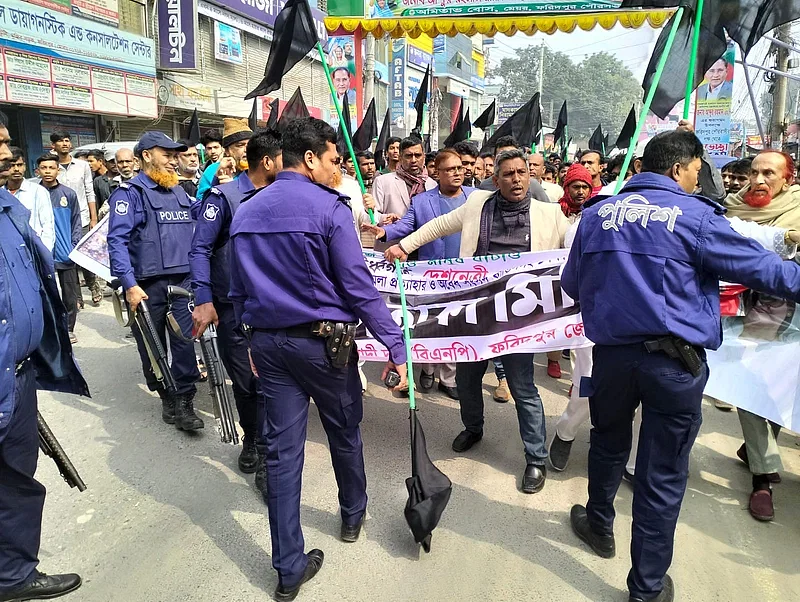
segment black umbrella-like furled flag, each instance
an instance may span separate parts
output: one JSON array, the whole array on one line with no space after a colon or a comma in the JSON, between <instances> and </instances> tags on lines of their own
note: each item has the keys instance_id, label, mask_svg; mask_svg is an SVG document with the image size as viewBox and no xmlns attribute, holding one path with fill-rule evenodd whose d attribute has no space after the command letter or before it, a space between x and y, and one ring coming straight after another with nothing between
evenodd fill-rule
<instances>
[{"instance_id":1,"label":"black umbrella-like furled flag","mask_svg":"<svg viewBox=\"0 0 800 602\"><path fill-rule=\"evenodd\" d=\"M346 92L343 96L341 109L343 118L339 124L337 132L337 146L341 154L349 156L347 145L345 139L345 127L346 129L347 135L352 141L351 122L351 118L349 104L348 95Z\"/></svg>"},{"instance_id":2,"label":"black umbrella-like furled flag","mask_svg":"<svg viewBox=\"0 0 800 602\"><path fill-rule=\"evenodd\" d=\"M270 51L265 70L264 77L257 87L248 94L245 99L267 95L281 87L282 83L282 77L314 48L318 41L318 37L314 25L310 8L307 0L287 0L282 10L278 13L273 29L276 35L271 44Z\"/></svg>"},{"instance_id":3,"label":"black umbrella-like furled flag","mask_svg":"<svg viewBox=\"0 0 800 602\"><path fill-rule=\"evenodd\" d=\"M385 167L385 156L388 144L388 140L391 135L391 124L390 109L387 108L375 148L375 156L376 168L380 170Z\"/></svg>"},{"instance_id":4,"label":"black umbrella-like furled flag","mask_svg":"<svg viewBox=\"0 0 800 602\"><path fill-rule=\"evenodd\" d=\"M309 117L310 114L304 101L300 87L299 86L282 111L279 119L277 125L278 130L282 131L288 122L294 119Z\"/></svg>"},{"instance_id":5,"label":"black umbrella-like furled flag","mask_svg":"<svg viewBox=\"0 0 800 602\"><path fill-rule=\"evenodd\" d=\"M496 115L496 100L493 100L491 104L485 109L472 125L483 130L487 130L494 123Z\"/></svg>"},{"instance_id":6,"label":"black umbrella-like furled flag","mask_svg":"<svg viewBox=\"0 0 800 602\"><path fill-rule=\"evenodd\" d=\"M599 124L593 133L588 142L588 146L589 150L597 151L605 154L604 139L601 124Z\"/></svg>"},{"instance_id":7,"label":"black umbrella-like furled flag","mask_svg":"<svg viewBox=\"0 0 800 602\"><path fill-rule=\"evenodd\" d=\"M560 110L557 122L553 132L554 144L558 144L562 143L564 137L568 126L567 101L565 100Z\"/></svg>"},{"instance_id":8,"label":"black umbrella-like furled flag","mask_svg":"<svg viewBox=\"0 0 800 602\"><path fill-rule=\"evenodd\" d=\"M267 128L273 129L277 127L278 122L279 104L279 99L276 97L269 105L270 110L269 115L267 121Z\"/></svg>"},{"instance_id":9,"label":"black umbrella-like furled flag","mask_svg":"<svg viewBox=\"0 0 800 602\"><path fill-rule=\"evenodd\" d=\"M357 153L365 151L370 149L373 140L378 134L375 101L374 97L370 103L361 124L353 135L352 142L354 149Z\"/></svg>"},{"instance_id":10,"label":"black umbrella-like furled flag","mask_svg":"<svg viewBox=\"0 0 800 602\"><path fill-rule=\"evenodd\" d=\"M258 128L257 109L258 97L254 97L252 107L250 114L248 118L248 126L252 132L256 132Z\"/></svg>"},{"instance_id":11,"label":"black umbrella-like furled flag","mask_svg":"<svg viewBox=\"0 0 800 602\"><path fill-rule=\"evenodd\" d=\"M637 119L636 120L635 106L632 107L629 113L617 139L614 146L619 149L626 149L630 147L632 138L635 132Z\"/></svg>"},{"instance_id":12,"label":"black umbrella-like furled flag","mask_svg":"<svg viewBox=\"0 0 800 602\"><path fill-rule=\"evenodd\" d=\"M426 552L430 552L432 532L436 527L449 501L452 490L452 484L448 477L433 464L427 452L424 432L418 419L414 391L410 333L402 271L399 261L395 259L395 268L400 296L403 319L403 328L407 357L409 395L412 472L410 477L406 479L406 485L409 495L404 511L404 515L416 542L420 544Z\"/></svg>"},{"instance_id":13,"label":"black umbrella-like furled flag","mask_svg":"<svg viewBox=\"0 0 800 602\"><path fill-rule=\"evenodd\" d=\"M427 68L418 92L414 102L414 107L416 111L416 123L414 129L421 130L422 126L424 111L424 106L428 103L428 98L430 71L430 63Z\"/></svg>"},{"instance_id":14,"label":"black umbrella-like furled flag","mask_svg":"<svg viewBox=\"0 0 800 602\"><path fill-rule=\"evenodd\" d=\"M200 143L201 139L201 135L197 110L195 108L187 128L186 134L184 138L189 141L192 145L196 145Z\"/></svg>"}]
</instances>

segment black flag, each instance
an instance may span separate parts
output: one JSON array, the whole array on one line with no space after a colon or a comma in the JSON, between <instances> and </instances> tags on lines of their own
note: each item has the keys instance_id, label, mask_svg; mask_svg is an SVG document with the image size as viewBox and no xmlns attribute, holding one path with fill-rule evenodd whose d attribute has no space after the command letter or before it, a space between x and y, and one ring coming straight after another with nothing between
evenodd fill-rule
<instances>
[{"instance_id":1,"label":"black flag","mask_svg":"<svg viewBox=\"0 0 800 602\"><path fill-rule=\"evenodd\" d=\"M541 112L539 104L539 95L537 91L532 98L515 112L512 116L496 129L493 135L486 141L486 145L494 145L498 139L504 136L512 135L520 145L527 147L531 146L537 138L541 128Z\"/></svg>"},{"instance_id":2,"label":"black flag","mask_svg":"<svg viewBox=\"0 0 800 602\"><path fill-rule=\"evenodd\" d=\"M252 107L250 114L248 118L248 126L252 132L256 132L258 128L257 109L258 97L254 97Z\"/></svg>"},{"instance_id":3,"label":"black flag","mask_svg":"<svg viewBox=\"0 0 800 602\"><path fill-rule=\"evenodd\" d=\"M275 36L271 44L270 51L265 70L264 77L257 87L248 94L245 99L267 95L281 87L282 83L282 77L295 65L311 51L318 42L318 38L313 21L310 7L307 0L288 0L278 15L273 28Z\"/></svg>"},{"instance_id":4,"label":"black flag","mask_svg":"<svg viewBox=\"0 0 800 602\"><path fill-rule=\"evenodd\" d=\"M412 476L406 479L406 485L409 495L404 514L416 542L420 544L426 552L430 552L432 533L439 521L449 501L452 489L452 484L448 477L432 463L427 452L424 432L418 420L416 410L410 410L411 449L412 459Z\"/></svg>"},{"instance_id":5,"label":"black flag","mask_svg":"<svg viewBox=\"0 0 800 602\"><path fill-rule=\"evenodd\" d=\"M599 124L593 133L588 142L588 146L589 150L597 151L603 153L605 152L603 134L601 125Z\"/></svg>"},{"instance_id":6,"label":"black flag","mask_svg":"<svg viewBox=\"0 0 800 602\"><path fill-rule=\"evenodd\" d=\"M278 130L281 132L288 122L292 120L309 116L309 112L303 98L301 90L299 86L282 111L279 119L277 125Z\"/></svg>"},{"instance_id":7,"label":"black flag","mask_svg":"<svg viewBox=\"0 0 800 602\"><path fill-rule=\"evenodd\" d=\"M201 137L198 114L195 108L187 128L186 134L184 138L189 141L192 145L196 145L200 143Z\"/></svg>"},{"instance_id":8,"label":"black flag","mask_svg":"<svg viewBox=\"0 0 800 602\"><path fill-rule=\"evenodd\" d=\"M609 135L610 134L606 133L603 138L603 147L605 152L609 152Z\"/></svg>"},{"instance_id":9,"label":"black flag","mask_svg":"<svg viewBox=\"0 0 800 602\"><path fill-rule=\"evenodd\" d=\"M614 146L620 150L630 148L632 138L635 132L637 119L636 120L635 106L632 107L629 113L617 139Z\"/></svg>"},{"instance_id":10,"label":"black flag","mask_svg":"<svg viewBox=\"0 0 800 602\"><path fill-rule=\"evenodd\" d=\"M352 141L354 149L357 153L365 151L370 149L374 138L378 135L376 112L374 97L370 103L361 124L353 135Z\"/></svg>"},{"instance_id":11,"label":"black flag","mask_svg":"<svg viewBox=\"0 0 800 602\"><path fill-rule=\"evenodd\" d=\"M535 96L536 100L531 115L532 117L529 123L524 123L522 133L517 135L518 142L527 148L531 148L534 144L538 144L542 128L541 106L537 92Z\"/></svg>"},{"instance_id":12,"label":"black flag","mask_svg":"<svg viewBox=\"0 0 800 602\"><path fill-rule=\"evenodd\" d=\"M566 129L568 126L567 101L565 100L560 110L557 122L553 132L554 140L554 144L562 144Z\"/></svg>"},{"instance_id":13,"label":"black flag","mask_svg":"<svg viewBox=\"0 0 800 602\"><path fill-rule=\"evenodd\" d=\"M391 124L390 109L387 108L375 149L375 153L376 169L383 169L385 165L385 156L388 144L388 140L391 136Z\"/></svg>"},{"instance_id":14,"label":"black flag","mask_svg":"<svg viewBox=\"0 0 800 602\"><path fill-rule=\"evenodd\" d=\"M276 97L269 105L270 110L269 115L267 121L267 128L271 129L275 129L278 123L279 103L279 99Z\"/></svg>"},{"instance_id":15,"label":"black flag","mask_svg":"<svg viewBox=\"0 0 800 602\"><path fill-rule=\"evenodd\" d=\"M337 146L342 155L348 155L348 148L345 139L345 127L348 136L352 141L351 124L351 120L348 96L346 92L343 96L341 109L343 118L339 123L337 135Z\"/></svg>"},{"instance_id":16,"label":"black flag","mask_svg":"<svg viewBox=\"0 0 800 602\"><path fill-rule=\"evenodd\" d=\"M493 100L491 104L485 109L472 125L483 130L487 130L494 123L496 115L496 100Z\"/></svg>"},{"instance_id":17,"label":"black flag","mask_svg":"<svg viewBox=\"0 0 800 602\"><path fill-rule=\"evenodd\" d=\"M448 148L461 141L469 139L469 123L465 122L463 98L460 103L454 126L451 132L445 140L444 143L444 148Z\"/></svg>"},{"instance_id":18,"label":"black flag","mask_svg":"<svg viewBox=\"0 0 800 602\"><path fill-rule=\"evenodd\" d=\"M423 120L424 108L428 101L428 94L430 70L430 63L427 68L418 92L414 102L414 107L416 111L416 124L414 129L421 129Z\"/></svg>"}]
</instances>

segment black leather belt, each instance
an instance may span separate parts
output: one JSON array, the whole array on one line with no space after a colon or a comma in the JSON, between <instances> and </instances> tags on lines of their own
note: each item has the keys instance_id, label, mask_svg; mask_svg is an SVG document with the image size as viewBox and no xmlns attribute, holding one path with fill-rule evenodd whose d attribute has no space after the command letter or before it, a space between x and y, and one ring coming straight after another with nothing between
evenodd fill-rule
<instances>
[{"instance_id":1,"label":"black leather belt","mask_svg":"<svg viewBox=\"0 0 800 602\"><path fill-rule=\"evenodd\" d=\"M271 329L255 328L251 329L256 332L262 332L275 334L282 332L286 333L286 336L304 338L317 338L320 336L314 333L315 326L319 326L319 322L308 323L285 328Z\"/></svg>"}]
</instances>

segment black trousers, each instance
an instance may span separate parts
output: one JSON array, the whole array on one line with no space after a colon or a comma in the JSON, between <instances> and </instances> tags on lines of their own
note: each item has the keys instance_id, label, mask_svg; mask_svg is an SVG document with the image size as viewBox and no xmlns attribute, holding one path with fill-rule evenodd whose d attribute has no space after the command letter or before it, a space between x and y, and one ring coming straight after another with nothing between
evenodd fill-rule
<instances>
[{"instance_id":1,"label":"black trousers","mask_svg":"<svg viewBox=\"0 0 800 602\"><path fill-rule=\"evenodd\" d=\"M34 479L38 456L37 407L35 372L29 361L15 379L16 405L8 427L0 432L0 594L7 590L23 585L35 577L39 551L43 508L46 489Z\"/></svg>"},{"instance_id":2,"label":"black trousers","mask_svg":"<svg viewBox=\"0 0 800 602\"><path fill-rule=\"evenodd\" d=\"M73 333L76 322L78 310L78 305L81 300L81 295L77 267L74 265L70 268L57 268L58 279L61 292L62 300L67 310L69 331Z\"/></svg>"}]
</instances>

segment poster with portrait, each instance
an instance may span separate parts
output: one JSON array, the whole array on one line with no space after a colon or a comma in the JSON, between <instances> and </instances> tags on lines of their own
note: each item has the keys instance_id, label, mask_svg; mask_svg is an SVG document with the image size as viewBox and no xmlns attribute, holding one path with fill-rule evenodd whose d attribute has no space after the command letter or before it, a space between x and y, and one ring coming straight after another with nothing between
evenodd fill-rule
<instances>
[{"instance_id":1,"label":"poster with portrait","mask_svg":"<svg viewBox=\"0 0 800 602\"><path fill-rule=\"evenodd\" d=\"M710 156L728 156L730 147L731 110L733 91L733 79L735 56L735 47L731 40L724 55L713 64L706 72L703 81L696 91L695 114L695 130Z\"/></svg>"},{"instance_id":2,"label":"poster with portrait","mask_svg":"<svg viewBox=\"0 0 800 602\"><path fill-rule=\"evenodd\" d=\"M326 59L330 68L337 101L341 107L344 95L346 94L350 111L351 125L351 133L357 128L356 70L355 44L354 36L333 36L328 38L325 45ZM334 128L338 128L339 121L336 109L331 100L330 107L330 123Z\"/></svg>"}]
</instances>

